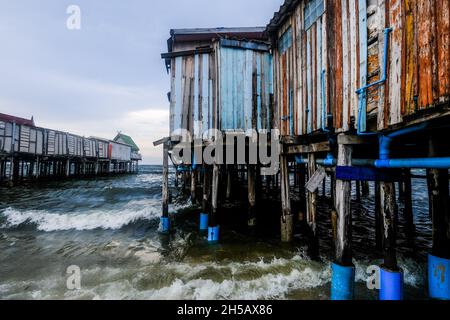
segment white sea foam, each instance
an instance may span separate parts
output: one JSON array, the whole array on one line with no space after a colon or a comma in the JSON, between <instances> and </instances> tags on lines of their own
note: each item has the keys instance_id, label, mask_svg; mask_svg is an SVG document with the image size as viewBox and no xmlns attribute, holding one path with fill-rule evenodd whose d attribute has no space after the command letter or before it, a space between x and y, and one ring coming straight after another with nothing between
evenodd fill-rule
<instances>
[{"instance_id":1,"label":"white sea foam","mask_svg":"<svg viewBox=\"0 0 450 320\"><path fill-rule=\"evenodd\" d=\"M155 219L158 215L158 211L146 208L139 210L129 210L113 211L95 210L84 213L69 213L65 214L59 213L51 213L44 211L22 211L9 208L2 213L6 218L6 222L1 228L9 228L18 226L28 222L36 225L38 230L48 232L57 231L76 230L80 231L84 230L105 229L119 229L129 224L143 219L148 220Z\"/></svg>"},{"instance_id":2,"label":"white sea foam","mask_svg":"<svg viewBox=\"0 0 450 320\"><path fill-rule=\"evenodd\" d=\"M103 209L91 209L87 211L62 213L63 212L51 212L44 210L20 210L12 208L5 209L0 215L6 217L6 222L0 228L11 228L19 226L26 223L35 224L38 230L47 232L60 231L75 230L79 231L101 229L108 230L118 230L125 226L140 220L146 220L151 221L160 217L161 211L159 201L154 200L132 201L125 206L109 210ZM172 213L187 208L189 205L182 204L170 207Z\"/></svg>"},{"instance_id":3,"label":"white sea foam","mask_svg":"<svg viewBox=\"0 0 450 320\"><path fill-rule=\"evenodd\" d=\"M64 290L61 286L61 280L55 275L43 279L28 281L27 285L30 289L26 293L22 291L24 283L19 282L4 284L0 291L2 297L8 299L14 298L37 299L96 299L107 300L112 299L163 300L172 299L176 300L235 299L243 300L264 299L283 299L294 290L310 289L326 285L329 281L331 275L329 266L314 263L307 261L301 261L297 256L292 259L275 259L271 262L256 262L240 263L234 262L227 264L204 263L197 265L192 265L185 263L170 263L165 265L146 267L117 269L113 268L95 268L83 271L82 290L73 292ZM162 287L154 288L150 285L142 285L142 280L151 278L154 273L155 268L163 268L165 273L176 274L175 278L169 279ZM231 276L223 279L215 279L199 275L198 273L209 268L216 269L231 269ZM250 267L257 269L254 275L246 279L241 279L240 274ZM284 272L278 272L272 268L283 268Z\"/></svg>"}]
</instances>

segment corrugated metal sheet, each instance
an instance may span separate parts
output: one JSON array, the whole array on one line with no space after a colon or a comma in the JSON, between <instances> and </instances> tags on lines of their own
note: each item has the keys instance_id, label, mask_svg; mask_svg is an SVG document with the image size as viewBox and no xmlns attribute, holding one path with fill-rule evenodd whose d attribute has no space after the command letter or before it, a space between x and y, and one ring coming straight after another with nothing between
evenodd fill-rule
<instances>
[{"instance_id":1,"label":"corrugated metal sheet","mask_svg":"<svg viewBox=\"0 0 450 320\"><path fill-rule=\"evenodd\" d=\"M272 129L271 96L273 92L272 79L272 56L266 48L260 46L234 42L227 40L223 40L217 44L216 49L220 58L219 67L219 84L220 128L224 131L229 131L268 130Z\"/></svg>"},{"instance_id":2,"label":"corrugated metal sheet","mask_svg":"<svg viewBox=\"0 0 450 320\"><path fill-rule=\"evenodd\" d=\"M45 145L46 145L45 155L50 156L63 156L68 154L67 145L67 134L65 133L52 130L45 130L44 139L46 141Z\"/></svg>"},{"instance_id":3,"label":"corrugated metal sheet","mask_svg":"<svg viewBox=\"0 0 450 320\"><path fill-rule=\"evenodd\" d=\"M97 146L98 150L98 158L103 159L108 159L109 157L108 151L109 149L109 144L108 142L96 139Z\"/></svg>"},{"instance_id":4,"label":"corrugated metal sheet","mask_svg":"<svg viewBox=\"0 0 450 320\"><path fill-rule=\"evenodd\" d=\"M131 159L131 147L127 145L121 144L114 142L110 141L110 151L111 149L110 157L112 160L125 161L130 161Z\"/></svg>"},{"instance_id":5,"label":"corrugated metal sheet","mask_svg":"<svg viewBox=\"0 0 450 320\"><path fill-rule=\"evenodd\" d=\"M13 124L8 122L0 121L0 153L4 153L9 154L12 150L12 148Z\"/></svg>"},{"instance_id":6,"label":"corrugated metal sheet","mask_svg":"<svg viewBox=\"0 0 450 320\"><path fill-rule=\"evenodd\" d=\"M42 155L44 150L43 151L44 129L40 129L24 125L16 126L16 127L19 131L19 138L16 142L18 148L16 150L21 153L31 154L36 155Z\"/></svg>"},{"instance_id":7,"label":"corrugated metal sheet","mask_svg":"<svg viewBox=\"0 0 450 320\"><path fill-rule=\"evenodd\" d=\"M84 156L89 158L93 158L97 157L97 145L95 140L93 139L84 138L83 140L84 150Z\"/></svg>"},{"instance_id":8,"label":"corrugated metal sheet","mask_svg":"<svg viewBox=\"0 0 450 320\"><path fill-rule=\"evenodd\" d=\"M82 157L84 156L83 143L83 138L79 136L69 134L67 135L68 147L68 154L72 157Z\"/></svg>"}]
</instances>

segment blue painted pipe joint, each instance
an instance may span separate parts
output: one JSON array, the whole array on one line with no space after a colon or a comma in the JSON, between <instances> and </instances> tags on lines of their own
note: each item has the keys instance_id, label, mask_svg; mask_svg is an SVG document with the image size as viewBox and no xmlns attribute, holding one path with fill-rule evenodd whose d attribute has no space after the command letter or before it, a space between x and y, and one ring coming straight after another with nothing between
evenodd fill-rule
<instances>
[{"instance_id":1,"label":"blue painted pipe joint","mask_svg":"<svg viewBox=\"0 0 450 320\"><path fill-rule=\"evenodd\" d=\"M331 300L335 301L339 301L354 300L355 275L355 266L345 267L335 263L332 263L332 277L331 296Z\"/></svg>"},{"instance_id":2,"label":"blue painted pipe joint","mask_svg":"<svg viewBox=\"0 0 450 320\"><path fill-rule=\"evenodd\" d=\"M220 231L220 227L218 226L214 226L216 227L209 227L208 230L208 242L212 243L216 243L219 242Z\"/></svg>"},{"instance_id":3,"label":"blue painted pipe joint","mask_svg":"<svg viewBox=\"0 0 450 320\"><path fill-rule=\"evenodd\" d=\"M208 230L209 222L209 214L205 213L201 213L200 216L200 231L206 231Z\"/></svg>"},{"instance_id":4,"label":"blue painted pipe joint","mask_svg":"<svg viewBox=\"0 0 450 320\"><path fill-rule=\"evenodd\" d=\"M166 234L170 232L170 228L171 224L170 222L170 218L166 217L161 217L160 222L160 232Z\"/></svg>"},{"instance_id":5,"label":"blue painted pipe joint","mask_svg":"<svg viewBox=\"0 0 450 320\"><path fill-rule=\"evenodd\" d=\"M450 300L450 259L446 259L437 257L429 254L428 259L428 272L429 294L431 299L442 300Z\"/></svg>"},{"instance_id":6,"label":"blue painted pipe joint","mask_svg":"<svg viewBox=\"0 0 450 320\"><path fill-rule=\"evenodd\" d=\"M380 293L379 297L381 301L399 301L403 300L404 296L404 288L403 290L404 282L404 276L402 271L395 272L386 269L382 267L380 275Z\"/></svg>"}]
</instances>

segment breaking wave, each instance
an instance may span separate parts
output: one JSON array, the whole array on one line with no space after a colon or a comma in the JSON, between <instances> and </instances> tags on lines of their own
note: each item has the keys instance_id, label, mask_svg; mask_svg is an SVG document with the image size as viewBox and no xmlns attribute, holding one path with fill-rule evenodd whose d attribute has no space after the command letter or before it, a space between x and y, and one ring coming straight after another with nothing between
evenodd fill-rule
<instances>
[{"instance_id":1,"label":"breaking wave","mask_svg":"<svg viewBox=\"0 0 450 320\"><path fill-rule=\"evenodd\" d=\"M107 211L99 210L83 213L73 213L69 214L55 213L50 213L46 211L22 211L8 208L1 214L6 218L6 222L0 228L12 228L27 224L35 224L38 230L47 232L58 231L77 230L77 231L101 229L107 230L109 229L116 230L140 220L152 220L158 217L159 212L153 208L148 208L137 210L129 210Z\"/></svg>"}]
</instances>

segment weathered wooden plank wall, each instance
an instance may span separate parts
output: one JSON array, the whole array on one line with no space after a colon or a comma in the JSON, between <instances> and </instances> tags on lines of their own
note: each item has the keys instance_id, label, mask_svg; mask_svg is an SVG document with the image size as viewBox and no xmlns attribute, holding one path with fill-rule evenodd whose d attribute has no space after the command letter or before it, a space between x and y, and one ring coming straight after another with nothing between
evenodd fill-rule
<instances>
[{"instance_id":1,"label":"weathered wooden plank wall","mask_svg":"<svg viewBox=\"0 0 450 320\"><path fill-rule=\"evenodd\" d=\"M381 86L370 88L363 103L363 114L361 128L366 131L366 121L371 123L369 130L384 130L393 126L407 125L410 117L418 112L450 101L450 5L448 0L424 0L420 1L404 0L325 0L325 13L310 26L305 26L305 8L314 1L298 1L298 3L286 16L273 32L276 38L274 52L275 86L275 96L282 135L302 135L318 131L324 127L324 115L331 111L337 133L351 130L352 118L358 126L359 112L359 98L356 92L359 88L382 79L385 56L385 28L392 28L389 38L387 57L386 83ZM287 30L292 30L293 43L290 47L281 49ZM325 98L323 102L322 75L325 71ZM294 113L294 130L289 126Z\"/></svg>"}]
</instances>

